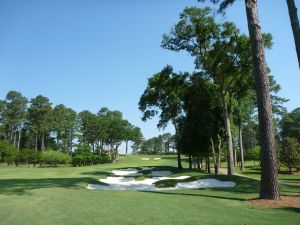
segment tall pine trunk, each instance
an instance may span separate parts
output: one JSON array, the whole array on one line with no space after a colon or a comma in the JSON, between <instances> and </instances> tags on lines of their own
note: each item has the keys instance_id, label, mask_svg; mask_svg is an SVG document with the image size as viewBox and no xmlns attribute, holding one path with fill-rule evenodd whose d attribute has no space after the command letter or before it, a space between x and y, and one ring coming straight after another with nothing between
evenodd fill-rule
<instances>
[{"instance_id":1,"label":"tall pine trunk","mask_svg":"<svg viewBox=\"0 0 300 225\"><path fill-rule=\"evenodd\" d=\"M297 13L297 9L294 0L286 0L287 2L289 14L290 19L293 32L294 39L295 43L298 60L299 67L300 69L300 28L299 21Z\"/></svg>"},{"instance_id":2,"label":"tall pine trunk","mask_svg":"<svg viewBox=\"0 0 300 225\"><path fill-rule=\"evenodd\" d=\"M126 141L126 156L128 153L128 141Z\"/></svg>"},{"instance_id":3,"label":"tall pine trunk","mask_svg":"<svg viewBox=\"0 0 300 225\"><path fill-rule=\"evenodd\" d=\"M225 92L223 90L223 103L222 101L223 109L223 116L225 125L226 133L227 151L227 155L228 171L228 175L232 175L234 172L234 165L233 148L232 137L231 128L230 119L228 111L228 108L226 100Z\"/></svg>"},{"instance_id":4,"label":"tall pine trunk","mask_svg":"<svg viewBox=\"0 0 300 225\"><path fill-rule=\"evenodd\" d=\"M241 160L241 170L244 170L245 169L244 158L243 142L242 137L242 126L240 114L238 112L238 125L239 141L239 145L241 156L240 154Z\"/></svg>"},{"instance_id":5,"label":"tall pine trunk","mask_svg":"<svg viewBox=\"0 0 300 225\"><path fill-rule=\"evenodd\" d=\"M277 200L280 198L278 181L276 157L274 133L272 115L272 107L270 98L268 74L266 63L265 61L264 46L259 19L258 12L257 0L245 0L248 25L251 43L256 89L259 120L260 139L261 147L261 182L260 199L270 199Z\"/></svg>"}]
</instances>

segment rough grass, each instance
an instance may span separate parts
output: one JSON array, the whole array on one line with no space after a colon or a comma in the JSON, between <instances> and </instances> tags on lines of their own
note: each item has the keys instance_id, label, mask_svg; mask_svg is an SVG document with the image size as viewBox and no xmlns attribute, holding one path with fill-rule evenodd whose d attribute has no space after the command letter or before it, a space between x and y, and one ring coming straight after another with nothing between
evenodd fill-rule
<instances>
[{"instance_id":1,"label":"rough grass","mask_svg":"<svg viewBox=\"0 0 300 225\"><path fill-rule=\"evenodd\" d=\"M176 168L176 158L172 156L162 156L161 160L141 161L140 157L148 157L152 158L158 156L130 156L115 164L106 164L94 166L73 168L74 167L44 168L12 167L0 166L0 225L31 225L44 224L83 225L102 224L109 225L120 224L124 225L129 224L173 224L199 224L210 225L219 224L242 225L247 224L256 225L285 224L294 225L299 224L300 218L300 208L271 208L261 207L249 204L246 200L258 197L259 181L254 179L242 177L221 175L217 177L200 173L192 172L185 170L179 172ZM212 177L222 180L231 180L236 182L237 186L233 188L220 188L189 190L145 192L127 191L110 191L88 190L84 188L90 183L99 183L98 179L109 176L112 169L135 167L154 166L159 170L171 170L177 173L173 176L191 175L192 177L186 180L194 180L203 178ZM289 187L281 185L281 193L285 195L292 195L300 192L300 187ZM173 180L157 181L157 186L165 187L174 186L178 181Z\"/></svg>"}]
</instances>

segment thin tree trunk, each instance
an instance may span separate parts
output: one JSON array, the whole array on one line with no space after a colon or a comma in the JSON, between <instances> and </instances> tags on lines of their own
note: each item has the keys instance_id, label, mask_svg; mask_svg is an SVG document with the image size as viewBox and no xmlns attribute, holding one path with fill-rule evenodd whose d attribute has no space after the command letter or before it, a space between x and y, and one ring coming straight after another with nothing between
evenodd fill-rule
<instances>
[{"instance_id":1,"label":"thin tree trunk","mask_svg":"<svg viewBox=\"0 0 300 225\"><path fill-rule=\"evenodd\" d=\"M207 164L206 162L207 166L207 171L210 175L211 171L210 164L210 159L208 155L207 160Z\"/></svg>"},{"instance_id":2,"label":"thin tree trunk","mask_svg":"<svg viewBox=\"0 0 300 225\"><path fill-rule=\"evenodd\" d=\"M220 157L216 154L215 150L213 138L210 138L212 151L213 155L213 159L214 165L215 175L218 175L219 173L218 157Z\"/></svg>"},{"instance_id":3,"label":"thin tree trunk","mask_svg":"<svg viewBox=\"0 0 300 225\"><path fill-rule=\"evenodd\" d=\"M35 143L35 151L39 150L38 149L38 133L36 134Z\"/></svg>"},{"instance_id":4,"label":"thin tree trunk","mask_svg":"<svg viewBox=\"0 0 300 225\"><path fill-rule=\"evenodd\" d=\"M14 140L13 144L15 148L17 147L17 143L16 130L14 130L13 136L13 140Z\"/></svg>"},{"instance_id":5,"label":"thin tree trunk","mask_svg":"<svg viewBox=\"0 0 300 225\"><path fill-rule=\"evenodd\" d=\"M240 154L241 160L241 170L244 170L245 169L244 158L243 142L242 137L242 125L240 115L238 112L238 124L239 140L239 145L241 156Z\"/></svg>"},{"instance_id":6,"label":"thin tree trunk","mask_svg":"<svg viewBox=\"0 0 300 225\"><path fill-rule=\"evenodd\" d=\"M217 138L218 136L218 172L219 174L219 169L221 166L221 148L222 142L221 137L218 133Z\"/></svg>"},{"instance_id":7,"label":"thin tree trunk","mask_svg":"<svg viewBox=\"0 0 300 225\"><path fill-rule=\"evenodd\" d=\"M45 133L43 130L42 134L41 143L41 151L44 151L45 149L45 143L44 145L45 139Z\"/></svg>"},{"instance_id":8,"label":"thin tree trunk","mask_svg":"<svg viewBox=\"0 0 300 225\"><path fill-rule=\"evenodd\" d=\"M224 91L223 92L223 114L225 125L226 133L227 151L227 155L228 171L228 175L232 175L234 172L234 165L233 148L232 137L230 120L229 116L227 103L226 101L226 97Z\"/></svg>"},{"instance_id":9,"label":"thin tree trunk","mask_svg":"<svg viewBox=\"0 0 300 225\"><path fill-rule=\"evenodd\" d=\"M266 65L264 51L264 46L258 14L257 0L245 0L248 25L251 43L256 88L258 109L260 134L261 152L261 182L260 199L271 199L276 200L280 199L279 190L276 156L274 131L273 127L272 110L269 89L269 84L267 67Z\"/></svg>"},{"instance_id":10,"label":"thin tree trunk","mask_svg":"<svg viewBox=\"0 0 300 225\"><path fill-rule=\"evenodd\" d=\"M197 167L197 171L200 172L200 168L201 170L200 165L200 156L198 155L196 159Z\"/></svg>"},{"instance_id":11,"label":"thin tree trunk","mask_svg":"<svg viewBox=\"0 0 300 225\"><path fill-rule=\"evenodd\" d=\"M234 152L234 167L238 166L237 165L237 150L234 146L233 150Z\"/></svg>"},{"instance_id":12,"label":"thin tree trunk","mask_svg":"<svg viewBox=\"0 0 300 225\"><path fill-rule=\"evenodd\" d=\"M176 150L177 148L177 155L178 169L183 169L181 161L181 153L179 148L177 146ZM178 134L177 129L178 131L177 126L175 120L173 123L175 130L176 136Z\"/></svg>"},{"instance_id":13,"label":"thin tree trunk","mask_svg":"<svg viewBox=\"0 0 300 225\"><path fill-rule=\"evenodd\" d=\"M200 169L202 169L203 165L203 158L201 154L200 156Z\"/></svg>"},{"instance_id":14,"label":"thin tree trunk","mask_svg":"<svg viewBox=\"0 0 300 225\"><path fill-rule=\"evenodd\" d=\"M188 155L189 161L189 170L192 170L192 159L190 154Z\"/></svg>"},{"instance_id":15,"label":"thin tree trunk","mask_svg":"<svg viewBox=\"0 0 300 225\"><path fill-rule=\"evenodd\" d=\"M296 49L298 59L299 69L300 67L300 27L299 22L296 5L294 0L286 0L287 2L289 14L290 19L293 32Z\"/></svg>"},{"instance_id":16,"label":"thin tree trunk","mask_svg":"<svg viewBox=\"0 0 300 225\"><path fill-rule=\"evenodd\" d=\"M21 134L21 130L18 131L18 137L17 148L18 152L20 150L20 146Z\"/></svg>"},{"instance_id":17,"label":"thin tree trunk","mask_svg":"<svg viewBox=\"0 0 300 225\"><path fill-rule=\"evenodd\" d=\"M128 141L126 141L126 156L128 153Z\"/></svg>"}]
</instances>

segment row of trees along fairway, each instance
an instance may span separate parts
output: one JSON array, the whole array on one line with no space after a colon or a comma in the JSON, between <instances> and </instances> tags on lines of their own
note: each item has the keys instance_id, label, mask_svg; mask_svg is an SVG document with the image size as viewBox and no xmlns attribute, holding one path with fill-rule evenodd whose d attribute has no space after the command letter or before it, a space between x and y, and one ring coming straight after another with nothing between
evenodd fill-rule
<instances>
[{"instance_id":1,"label":"row of trees along fairway","mask_svg":"<svg viewBox=\"0 0 300 225\"><path fill-rule=\"evenodd\" d=\"M16 91L9 91L5 99L0 102L0 139L6 141L12 145L12 148L8 147L6 149L15 149L17 153L11 154L10 161L22 160L22 157L16 157L25 149L32 149L37 152L43 152L50 149L63 152L70 155L75 154L77 149L82 149L82 146L87 146L89 153L96 155L107 155L111 157L111 161L115 162L118 152L118 148L122 143L126 143L126 155L128 151L128 143L142 138L141 130L124 119L120 111L112 111L107 108L101 108L97 114L92 113L86 110L77 114L73 109L67 107L62 104L56 105L54 108L48 98L40 95L29 100L20 93ZM49 151L44 157L60 156L60 155ZM12 160L14 155L17 160ZM4 142L3 146L8 146Z\"/></svg>"},{"instance_id":2,"label":"row of trees along fairway","mask_svg":"<svg viewBox=\"0 0 300 225\"><path fill-rule=\"evenodd\" d=\"M259 18L257 0L245 0L245 4L249 33L251 42L252 58L254 72L256 91L258 109L260 133L260 143L262 148L261 157L261 179L260 198L277 200L280 198L279 191L279 187L277 173L276 155L275 146L275 140L273 124L271 101L269 92L268 71L265 58L264 49L264 43ZM300 32L299 21L297 15L297 11L294 0L287 0L287 3L293 31L298 58L299 66L300 66L299 48L300 36ZM211 0L209 1L215 4L219 4L219 12L224 13L227 7L236 2L236 0ZM203 2L206 0L197 0Z\"/></svg>"},{"instance_id":3,"label":"row of trees along fairway","mask_svg":"<svg viewBox=\"0 0 300 225\"><path fill-rule=\"evenodd\" d=\"M203 157L209 158L211 154L215 165L215 174L219 173L222 143L223 137L225 137L227 161L228 165L228 174L233 174L237 159L235 148L236 138L240 150L241 168L244 169L243 138L243 127L246 122L248 126L258 110L260 140L262 161L261 160L262 174L261 198L274 199L279 199L276 162L275 141L273 123L280 119L282 115L286 110L280 105L288 100L276 96L280 88L273 77L269 75L270 71L262 58L264 49L272 47L272 34L260 34L260 30L256 30L255 37L251 33L250 37L240 33L239 29L231 22L217 23L212 15L212 11L209 7L203 9L192 7L184 10L180 15L179 22L171 29L170 34L163 34L162 47L177 52L186 50L195 60L196 72L191 74L186 72L175 73L171 66L167 66L160 72L149 78L147 87L140 99L139 107L143 114L142 120L150 119L159 113L159 119L158 128L165 128L169 121L175 126L178 161L178 168L182 168L180 157L181 153L198 158ZM260 37L259 43L264 45L257 50L253 40ZM250 15L258 13L252 11L254 6L248 5L251 9ZM272 105L276 115L273 121L272 112ZM261 55L259 60L257 54ZM233 132L238 134L233 136Z\"/></svg>"}]
</instances>

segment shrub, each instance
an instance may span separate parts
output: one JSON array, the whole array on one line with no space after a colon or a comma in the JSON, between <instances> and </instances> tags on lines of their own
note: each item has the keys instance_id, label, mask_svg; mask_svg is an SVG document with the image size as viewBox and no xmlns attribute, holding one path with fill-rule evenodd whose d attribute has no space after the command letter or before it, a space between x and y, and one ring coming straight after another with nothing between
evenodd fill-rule
<instances>
[{"instance_id":1,"label":"shrub","mask_svg":"<svg viewBox=\"0 0 300 225\"><path fill-rule=\"evenodd\" d=\"M22 149L19 154L19 159L21 162L25 162L26 164L31 163L38 163L36 162L40 160L40 153L38 151L31 149Z\"/></svg>"},{"instance_id":2,"label":"shrub","mask_svg":"<svg viewBox=\"0 0 300 225\"><path fill-rule=\"evenodd\" d=\"M253 160L255 163L255 161L259 161L260 159L260 153L261 149L260 146L257 146L253 148L248 150L246 153L245 158L247 160Z\"/></svg>"},{"instance_id":3,"label":"shrub","mask_svg":"<svg viewBox=\"0 0 300 225\"><path fill-rule=\"evenodd\" d=\"M84 166L96 164L105 163L111 162L111 160L109 156L107 155L99 155L87 154L83 155L79 154L75 154L72 159L72 165L75 166Z\"/></svg>"},{"instance_id":4,"label":"shrub","mask_svg":"<svg viewBox=\"0 0 300 225\"><path fill-rule=\"evenodd\" d=\"M15 161L18 157L18 152L16 148L7 141L0 141L0 156L1 160L7 162L8 166L10 163L14 163Z\"/></svg>"},{"instance_id":5,"label":"shrub","mask_svg":"<svg viewBox=\"0 0 300 225\"><path fill-rule=\"evenodd\" d=\"M41 159L44 163L49 164L53 166L57 166L57 164L65 164L71 161L71 157L67 154L59 151L47 150L41 153Z\"/></svg>"},{"instance_id":6,"label":"shrub","mask_svg":"<svg viewBox=\"0 0 300 225\"><path fill-rule=\"evenodd\" d=\"M300 169L300 144L296 138L285 137L284 144L282 149L280 153L280 160L283 165L289 169L290 174L292 174L293 167L294 168Z\"/></svg>"}]
</instances>

